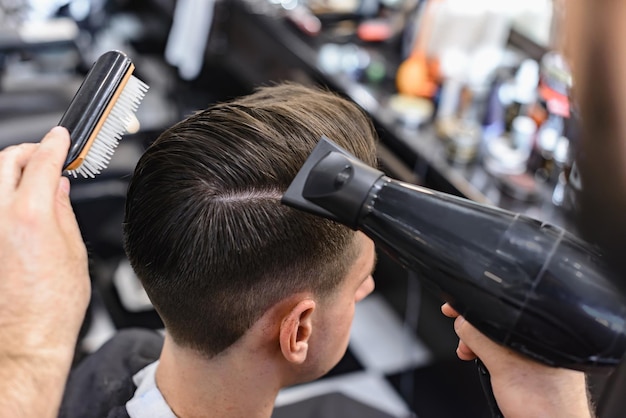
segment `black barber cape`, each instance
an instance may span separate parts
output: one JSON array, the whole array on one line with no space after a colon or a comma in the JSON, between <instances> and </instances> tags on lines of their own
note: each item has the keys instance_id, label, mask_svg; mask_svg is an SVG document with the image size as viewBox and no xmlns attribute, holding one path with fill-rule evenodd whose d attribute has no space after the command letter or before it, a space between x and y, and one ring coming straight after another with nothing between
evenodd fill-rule
<instances>
[{"instance_id":1,"label":"black barber cape","mask_svg":"<svg viewBox=\"0 0 626 418\"><path fill-rule=\"evenodd\" d=\"M146 366L158 359L163 345L163 337L155 331L144 329L126 329L120 331L97 351L84 359L70 374L66 387L60 411L59 418L129 418L125 406L126 402L132 398L136 389L132 379L135 374Z\"/></svg>"},{"instance_id":2,"label":"black barber cape","mask_svg":"<svg viewBox=\"0 0 626 418\"><path fill-rule=\"evenodd\" d=\"M133 396L137 388L132 380L133 376L142 369L158 359L163 345L163 337L155 331L144 329L126 329L120 331L97 351L86 358L70 373L59 415L60 418L129 418L125 405ZM366 418L395 418L382 411L363 404L340 393L329 393L275 408L272 418L347 418L351 417Z\"/></svg>"}]
</instances>

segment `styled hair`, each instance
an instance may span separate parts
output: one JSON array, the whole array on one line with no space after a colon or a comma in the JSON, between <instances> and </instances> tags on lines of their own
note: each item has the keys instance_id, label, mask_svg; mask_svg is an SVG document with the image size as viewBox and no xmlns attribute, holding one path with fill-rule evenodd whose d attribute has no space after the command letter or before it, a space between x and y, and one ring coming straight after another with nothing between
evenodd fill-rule
<instances>
[{"instance_id":1,"label":"styled hair","mask_svg":"<svg viewBox=\"0 0 626 418\"><path fill-rule=\"evenodd\" d=\"M294 84L283 84L261 88L249 96L212 106L189 117L162 133L139 160L128 190L124 227L124 244L129 260L172 338L177 344L193 348L210 357L223 351L239 339L273 304L294 293L308 291L325 296L340 284L358 255L354 232L339 224L297 211L280 203L281 197L321 137L325 135L370 165L375 165L375 132L370 120L355 104L332 93Z\"/></svg>"}]
</instances>

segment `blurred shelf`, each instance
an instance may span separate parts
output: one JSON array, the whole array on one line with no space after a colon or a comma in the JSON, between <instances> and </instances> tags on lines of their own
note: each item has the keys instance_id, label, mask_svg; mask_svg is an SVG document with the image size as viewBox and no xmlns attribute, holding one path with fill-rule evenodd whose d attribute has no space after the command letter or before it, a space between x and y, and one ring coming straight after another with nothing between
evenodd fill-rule
<instances>
[{"instance_id":1,"label":"blurred shelf","mask_svg":"<svg viewBox=\"0 0 626 418\"><path fill-rule=\"evenodd\" d=\"M396 172L413 173L408 177L400 180L421 179L423 186L470 199L477 202L493 205L563 227L575 233L574 227L566 212L552 203L549 189L541 192L545 198L534 202L520 201L502 193L495 181L480 164L476 163L465 166L452 165L446 158L444 145L435 135L432 128L408 129L398 122L394 114L385 104L394 92L394 86L384 82L376 85L366 85L342 73L330 74L318 65L319 49L322 43L333 41L322 34L316 37L310 37L300 32L282 16L275 5L264 2L245 0L234 0L221 3L223 20L215 25L209 44L207 60L220 62L249 83L250 87L287 80L324 85L354 101L370 115L378 131L384 150L381 154L395 156L394 161L385 165L397 165L399 161L405 165ZM383 43L367 45L368 48L378 48L380 53L387 61L388 71L393 71L400 59L393 57L393 46Z\"/></svg>"}]
</instances>

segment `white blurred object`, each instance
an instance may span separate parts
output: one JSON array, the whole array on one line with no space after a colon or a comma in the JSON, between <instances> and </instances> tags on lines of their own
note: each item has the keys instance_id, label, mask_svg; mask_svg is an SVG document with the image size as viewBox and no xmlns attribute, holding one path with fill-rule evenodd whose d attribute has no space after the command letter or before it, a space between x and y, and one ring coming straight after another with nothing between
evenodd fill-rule
<instances>
[{"instance_id":1,"label":"white blurred object","mask_svg":"<svg viewBox=\"0 0 626 418\"><path fill-rule=\"evenodd\" d=\"M429 52L439 51L452 45L471 49L475 46L493 46L504 45L511 27L513 27L538 43L547 46L550 36L552 16L552 0L527 0L523 1L515 0L447 0L438 2L429 48Z\"/></svg>"},{"instance_id":2,"label":"white blurred object","mask_svg":"<svg viewBox=\"0 0 626 418\"><path fill-rule=\"evenodd\" d=\"M355 11L359 6L360 1L356 0L309 0L307 3L309 7L313 10L320 11L324 11L338 13L350 13Z\"/></svg>"},{"instance_id":3,"label":"white blurred object","mask_svg":"<svg viewBox=\"0 0 626 418\"><path fill-rule=\"evenodd\" d=\"M54 15L55 12L60 8L68 4L71 0L29 0L25 2L28 3L28 20L39 21L47 19Z\"/></svg>"},{"instance_id":4,"label":"white blurred object","mask_svg":"<svg viewBox=\"0 0 626 418\"><path fill-rule=\"evenodd\" d=\"M140 131L140 123L138 119L135 114L130 114L129 117L128 123L126 128L126 132L130 134L134 134Z\"/></svg>"},{"instance_id":5,"label":"white blurred object","mask_svg":"<svg viewBox=\"0 0 626 418\"><path fill-rule=\"evenodd\" d=\"M470 62L466 76L468 85L475 89L487 89L494 73L502 64L504 60L504 52L502 48L490 46L486 46L484 47L480 47L474 50L470 57Z\"/></svg>"},{"instance_id":6,"label":"white blurred object","mask_svg":"<svg viewBox=\"0 0 626 418\"><path fill-rule=\"evenodd\" d=\"M205 50L213 21L215 4L215 0L178 0L174 14L172 26L169 35L165 51L165 59L172 65L178 67L180 77L187 80L195 79L199 74L203 66Z\"/></svg>"},{"instance_id":7,"label":"white blurred object","mask_svg":"<svg viewBox=\"0 0 626 418\"><path fill-rule=\"evenodd\" d=\"M20 25L26 18L28 10L28 6L26 0L0 0L0 29L3 30L14 29Z\"/></svg>"},{"instance_id":8,"label":"white blurred object","mask_svg":"<svg viewBox=\"0 0 626 418\"><path fill-rule=\"evenodd\" d=\"M506 43L510 27L510 18L507 12L501 7L494 6L491 2L485 1L447 0L434 3L434 15L432 25L432 30L428 44L427 53L437 55L450 48L459 49L470 55L477 49L487 47L503 48ZM503 1L501 3L511 3Z\"/></svg>"},{"instance_id":9,"label":"white blurred object","mask_svg":"<svg viewBox=\"0 0 626 418\"><path fill-rule=\"evenodd\" d=\"M442 75L446 78L453 77L457 74L463 74L464 81L474 89L487 84L494 70L506 60L505 50L511 29L514 28L542 45L547 45L550 33L552 14L552 0L527 0L523 1L513 0L448 0L442 1L430 0L432 4L432 15L431 30L428 41L427 54L432 57L438 57L441 61ZM462 63L457 59L461 56L466 56Z\"/></svg>"},{"instance_id":10,"label":"white blurred object","mask_svg":"<svg viewBox=\"0 0 626 418\"><path fill-rule=\"evenodd\" d=\"M462 80L465 76L465 68L467 68L469 61L469 54L463 49L455 47L449 47L439 53L440 66L440 70L443 77L458 80Z\"/></svg>"},{"instance_id":11,"label":"white blurred object","mask_svg":"<svg viewBox=\"0 0 626 418\"><path fill-rule=\"evenodd\" d=\"M550 47L553 40L553 0L527 0L522 2L515 1L517 9L512 18L512 27L532 40L536 43L545 47Z\"/></svg>"},{"instance_id":12,"label":"white blurred object","mask_svg":"<svg viewBox=\"0 0 626 418\"><path fill-rule=\"evenodd\" d=\"M68 18L55 18L42 22L26 21L18 28L18 33L22 41L29 43L36 43L66 41L75 39L78 35L79 29L75 22Z\"/></svg>"},{"instance_id":13,"label":"white blurred object","mask_svg":"<svg viewBox=\"0 0 626 418\"><path fill-rule=\"evenodd\" d=\"M529 157L532 150L537 129L537 125L533 119L527 116L516 116L512 123L512 138L514 146L519 150L525 152Z\"/></svg>"},{"instance_id":14,"label":"white blurred object","mask_svg":"<svg viewBox=\"0 0 626 418\"><path fill-rule=\"evenodd\" d=\"M440 119L452 117L456 112L458 108L462 90L466 83L466 70L469 64L469 56L463 49L451 47L445 50L440 55L440 70L444 81L443 82L437 112L437 118Z\"/></svg>"},{"instance_id":15,"label":"white blurred object","mask_svg":"<svg viewBox=\"0 0 626 418\"><path fill-rule=\"evenodd\" d=\"M515 86L514 96L514 100L520 103L527 104L532 103L536 98L537 88L539 81L539 64L535 61L531 59L526 59L521 64L516 74L514 86Z\"/></svg>"},{"instance_id":16,"label":"white blurred object","mask_svg":"<svg viewBox=\"0 0 626 418\"><path fill-rule=\"evenodd\" d=\"M375 372L385 375L389 375L409 369L427 365L432 359L432 355L426 346L415 334L404 327L401 320L381 295L372 294L357 304L350 337L350 348L352 352L366 370Z\"/></svg>"},{"instance_id":17,"label":"white blurred object","mask_svg":"<svg viewBox=\"0 0 626 418\"><path fill-rule=\"evenodd\" d=\"M70 14L72 18L78 21L86 19L92 11L102 10L106 4L106 0L27 0L24 2L28 3L28 11L27 20L32 21L41 22L54 17L61 7L67 6Z\"/></svg>"},{"instance_id":18,"label":"white blurred object","mask_svg":"<svg viewBox=\"0 0 626 418\"><path fill-rule=\"evenodd\" d=\"M130 264L127 260L123 260L119 264L113 275L113 283L119 296L121 302L125 309L131 312L153 311L153 307L141 283L135 274Z\"/></svg>"}]
</instances>

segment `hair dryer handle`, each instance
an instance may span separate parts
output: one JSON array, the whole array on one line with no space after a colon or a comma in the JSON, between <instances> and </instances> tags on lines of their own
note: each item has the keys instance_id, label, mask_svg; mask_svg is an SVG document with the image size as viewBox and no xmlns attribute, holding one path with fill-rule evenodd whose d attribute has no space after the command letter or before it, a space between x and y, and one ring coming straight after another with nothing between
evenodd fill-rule
<instances>
[{"instance_id":1,"label":"hair dryer handle","mask_svg":"<svg viewBox=\"0 0 626 418\"><path fill-rule=\"evenodd\" d=\"M491 383L490 374L488 370L482 361L478 357L475 361L478 371L479 380L484 393L486 397L488 407L492 417L495 418L504 418L504 416L500 410L495 397Z\"/></svg>"}]
</instances>

